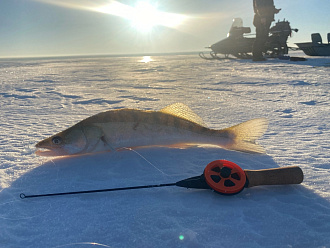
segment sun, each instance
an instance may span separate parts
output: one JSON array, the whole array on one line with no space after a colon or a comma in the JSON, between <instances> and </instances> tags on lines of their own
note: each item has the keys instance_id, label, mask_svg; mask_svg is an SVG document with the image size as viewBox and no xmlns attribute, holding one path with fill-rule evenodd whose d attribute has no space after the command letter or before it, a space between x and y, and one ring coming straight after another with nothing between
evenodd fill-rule
<instances>
[{"instance_id":1,"label":"sun","mask_svg":"<svg viewBox=\"0 0 330 248\"><path fill-rule=\"evenodd\" d=\"M158 6L147 1L139 1L133 6L124 4L117 1L112 1L110 4L93 8L93 10L99 12L119 16L130 21L132 27L134 27L137 31L146 33L151 31L154 27L159 26L163 26L171 28L176 28L185 21L188 17L184 15L180 14L166 12L158 10Z\"/></svg>"},{"instance_id":2,"label":"sun","mask_svg":"<svg viewBox=\"0 0 330 248\"><path fill-rule=\"evenodd\" d=\"M140 31L144 32L148 32L152 30L152 28L153 28L159 24L159 15L161 12L157 10L157 7L152 5L148 2L138 2L134 8L134 14L131 18L131 23L133 27Z\"/></svg>"},{"instance_id":3,"label":"sun","mask_svg":"<svg viewBox=\"0 0 330 248\"><path fill-rule=\"evenodd\" d=\"M133 27L139 31L144 32L150 32L154 27L159 26L164 26L174 28L181 24L186 18L184 15L165 12L158 10L158 6L154 5L147 1L139 1L135 6L131 17L129 18Z\"/></svg>"}]
</instances>

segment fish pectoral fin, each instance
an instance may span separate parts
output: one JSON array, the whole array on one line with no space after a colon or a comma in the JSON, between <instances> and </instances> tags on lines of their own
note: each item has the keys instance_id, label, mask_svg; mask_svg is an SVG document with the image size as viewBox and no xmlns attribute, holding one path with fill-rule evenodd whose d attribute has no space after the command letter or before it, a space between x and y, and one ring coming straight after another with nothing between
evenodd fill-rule
<instances>
[{"instance_id":1,"label":"fish pectoral fin","mask_svg":"<svg viewBox=\"0 0 330 248\"><path fill-rule=\"evenodd\" d=\"M228 136L233 137L233 142L225 146L226 149L235 150L250 153L266 153L263 147L254 142L263 135L267 129L268 125L268 120L264 118L259 118L257 119L253 119L231 127L222 130L222 132L226 132Z\"/></svg>"},{"instance_id":2,"label":"fish pectoral fin","mask_svg":"<svg viewBox=\"0 0 330 248\"><path fill-rule=\"evenodd\" d=\"M201 126L206 127L207 127L202 118L195 113L186 105L182 103L174 103L164 108L159 111L160 112L168 114L187 120L195 123Z\"/></svg>"},{"instance_id":3,"label":"fish pectoral fin","mask_svg":"<svg viewBox=\"0 0 330 248\"><path fill-rule=\"evenodd\" d=\"M104 146L109 148L109 150L114 151L115 151L117 150L113 148L108 141L107 141L105 136L101 136L100 139L100 141L102 141L104 145Z\"/></svg>"},{"instance_id":4,"label":"fish pectoral fin","mask_svg":"<svg viewBox=\"0 0 330 248\"><path fill-rule=\"evenodd\" d=\"M113 147L111 147L110 142L108 142L103 131L101 127L96 124L93 125L85 126L84 125L83 130L86 140L86 148L85 146L84 152L96 152L109 150L114 151Z\"/></svg>"}]
</instances>

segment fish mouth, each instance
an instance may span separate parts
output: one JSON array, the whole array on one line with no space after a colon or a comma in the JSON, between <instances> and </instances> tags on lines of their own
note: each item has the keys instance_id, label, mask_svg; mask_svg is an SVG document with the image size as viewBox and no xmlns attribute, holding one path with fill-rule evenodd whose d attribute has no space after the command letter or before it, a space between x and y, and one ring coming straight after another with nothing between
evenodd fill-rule
<instances>
[{"instance_id":1,"label":"fish mouth","mask_svg":"<svg viewBox=\"0 0 330 248\"><path fill-rule=\"evenodd\" d=\"M37 147L37 149L35 153L36 155L41 156L58 156L58 152L57 154L56 150L47 148L43 148Z\"/></svg>"},{"instance_id":2,"label":"fish mouth","mask_svg":"<svg viewBox=\"0 0 330 248\"><path fill-rule=\"evenodd\" d=\"M36 150L37 149L35 153L38 156L64 156L68 154L68 153L63 150L64 149L58 148L44 146L40 146L38 143L36 146Z\"/></svg>"}]
</instances>

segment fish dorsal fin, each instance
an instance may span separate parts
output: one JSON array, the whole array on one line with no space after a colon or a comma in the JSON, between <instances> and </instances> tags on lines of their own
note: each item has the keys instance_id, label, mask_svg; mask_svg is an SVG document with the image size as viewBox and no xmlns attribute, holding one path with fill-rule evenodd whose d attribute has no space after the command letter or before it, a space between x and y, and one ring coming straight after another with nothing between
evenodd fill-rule
<instances>
[{"instance_id":1,"label":"fish dorsal fin","mask_svg":"<svg viewBox=\"0 0 330 248\"><path fill-rule=\"evenodd\" d=\"M200 125L204 127L206 127L206 125L200 116L199 116L195 113L186 105L182 103L174 103L164 108L159 111L160 112L168 114L187 120L195 123Z\"/></svg>"}]
</instances>

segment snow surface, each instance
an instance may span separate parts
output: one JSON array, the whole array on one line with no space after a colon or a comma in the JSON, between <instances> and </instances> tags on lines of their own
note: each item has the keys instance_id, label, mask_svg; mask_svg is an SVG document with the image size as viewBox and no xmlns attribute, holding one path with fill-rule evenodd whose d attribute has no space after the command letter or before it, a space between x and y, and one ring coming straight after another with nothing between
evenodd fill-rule
<instances>
[{"instance_id":1,"label":"snow surface","mask_svg":"<svg viewBox=\"0 0 330 248\"><path fill-rule=\"evenodd\" d=\"M28 59L0 59L1 87L0 98L1 108L0 131L0 247L254 247L330 247L330 217L329 110L329 84L330 57L310 57L304 62L296 62L273 60L257 63L246 60L205 61L195 55L154 56L149 63L141 62L142 57L83 57ZM259 142L266 148L267 155L254 155L214 148L199 147L188 149L155 148L63 158L36 157L34 145L42 139L62 130L91 115L114 108L134 108L158 110L175 102L185 103L205 120L209 127L220 129L257 117L267 117L270 122L269 129ZM164 183L170 183L201 174L208 163L217 159L225 159L235 162L244 169L262 169L297 165L302 168L305 178L301 185L279 186L263 186L246 189L238 195L228 197L209 191L170 187L68 196L23 199L19 198L20 193L37 194Z\"/></svg>"}]
</instances>

